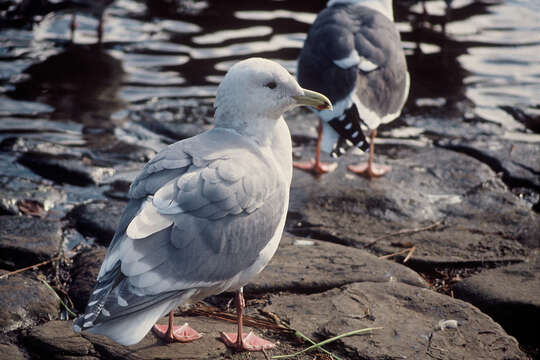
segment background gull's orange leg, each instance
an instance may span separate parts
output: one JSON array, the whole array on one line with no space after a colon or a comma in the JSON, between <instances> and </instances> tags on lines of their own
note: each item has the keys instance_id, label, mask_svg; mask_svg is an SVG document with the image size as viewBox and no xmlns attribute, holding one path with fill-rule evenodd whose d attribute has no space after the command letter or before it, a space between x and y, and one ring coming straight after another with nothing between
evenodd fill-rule
<instances>
[{"instance_id":1,"label":"background gull's orange leg","mask_svg":"<svg viewBox=\"0 0 540 360\"><path fill-rule=\"evenodd\" d=\"M324 174L335 170L337 166L337 163L324 163L320 161L321 152L322 134L323 128L321 119L320 121L319 119L318 134L316 149L315 160L312 159L308 161L293 162L293 166L300 169L312 172L318 175Z\"/></svg>"},{"instance_id":2,"label":"background gull's orange leg","mask_svg":"<svg viewBox=\"0 0 540 360\"><path fill-rule=\"evenodd\" d=\"M368 162L367 163L363 162L355 165L349 165L348 168L350 171L355 173L369 176L370 178L374 178L382 176L390 171L391 171L391 166L387 165L377 164L373 162L374 154L374 141L377 131L373 130L370 135L370 146Z\"/></svg>"}]
</instances>

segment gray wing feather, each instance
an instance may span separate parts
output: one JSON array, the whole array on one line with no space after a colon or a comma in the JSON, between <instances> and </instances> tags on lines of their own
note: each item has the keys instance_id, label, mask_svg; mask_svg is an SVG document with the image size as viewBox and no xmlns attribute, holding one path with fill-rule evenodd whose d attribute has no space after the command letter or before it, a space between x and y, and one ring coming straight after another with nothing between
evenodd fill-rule
<instances>
[{"instance_id":1,"label":"gray wing feather","mask_svg":"<svg viewBox=\"0 0 540 360\"><path fill-rule=\"evenodd\" d=\"M178 191L158 191L154 197L153 205L167 204L166 215L172 222L172 226L131 242L156 242L154 249L158 246L166 246L167 261L139 276L137 283L149 284L148 280L157 278L151 273L159 273L162 280L166 281L168 287L174 282L172 289L184 289L188 286L210 284L226 280L248 267L256 260L259 253L272 237L284 212L286 195L286 184L278 181L275 170L252 151L240 153L242 158L219 159L209 163L203 168L190 167L189 171L177 181ZM238 173L245 175L241 178L230 176L226 180L220 174L231 170L230 162L234 163ZM170 241L157 244L161 236L169 237ZM171 214L168 210L175 206L180 209L177 214ZM159 285L155 284L152 291L161 290ZM153 264L144 264L149 268ZM162 207L156 210L161 213ZM223 165L226 170L220 170Z\"/></svg>"},{"instance_id":2,"label":"gray wing feather","mask_svg":"<svg viewBox=\"0 0 540 360\"><path fill-rule=\"evenodd\" d=\"M197 286L209 286L229 279L252 264L268 240L273 236L283 212L277 209L283 208L283 194L277 193L266 201L262 207L250 215L246 214L234 217L229 216L214 222L208 219L197 218L186 214L179 215L173 227L164 230L145 239L132 241L136 245L142 242L149 242L156 253L165 254L165 261L155 268L134 276L129 276L129 280L132 285L138 287L140 292L146 294L152 294L172 289L185 289ZM149 260L143 257L140 261L144 267L154 258L150 256ZM163 236L174 240L166 242L158 242ZM187 234L190 241L183 241Z\"/></svg>"},{"instance_id":3,"label":"gray wing feather","mask_svg":"<svg viewBox=\"0 0 540 360\"><path fill-rule=\"evenodd\" d=\"M242 178L244 174L240 172L234 167L233 163L224 161L226 162L222 162L218 163L217 172L218 174L224 181L235 182Z\"/></svg>"},{"instance_id":4,"label":"gray wing feather","mask_svg":"<svg viewBox=\"0 0 540 360\"><path fill-rule=\"evenodd\" d=\"M139 342L156 322L161 317L167 313L174 307L188 299L193 294L193 290L183 291L172 291L150 296L140 296L132 292L130 284L124 279L118 283L111 294L101 306L101 310L98 315L93 321L84 317L78 318L73 325L76 330L84 329L92 333L105 335L117 342L127 346Z\"/></svg>"},{"instance_id":5,"label":"gray wing feather","mask_svg":"<svg viewBox=\"0 0 540 360\"><path fill-rule=\"evenodd\" d=\"M128 226L139 211L144 199L134 199L129 201L121 217L115 234L110 244L98 276L98 282L95 286L95 290L99 288L99 280L115 266L118 260L118 248L122 243L122 239Z\"/></svg>"},{"instance_id":6,"label":"gray wing feather","mask_svg":"<svg viewBox=\"0 0 540 360\"><path fill-rule=\"evenodd\" d=\"M166 231L160 231L154 235L153 241L145 242L147 241L136 239L136 240L126 237L120 250L123 254L121 258L121 270L124 275L130 277L152 270L166 261L167 255L167 246L170 240L170 234Z\"/></svg>"},{"instance_id":7,"label":"gray wing feather","mask_svg":"<svg viewBox=\"0 0 540 360\"><path fill-rule=\"evenodd\" d=\"M182 141L170 145L160 152L144 166L141 172L132 183L128 194L130 198L140 198L153 194L166 183L179 177L186 172L188 168L192 163L192 157L183 150L185 146Z\"/></svg>"}]
</instances>

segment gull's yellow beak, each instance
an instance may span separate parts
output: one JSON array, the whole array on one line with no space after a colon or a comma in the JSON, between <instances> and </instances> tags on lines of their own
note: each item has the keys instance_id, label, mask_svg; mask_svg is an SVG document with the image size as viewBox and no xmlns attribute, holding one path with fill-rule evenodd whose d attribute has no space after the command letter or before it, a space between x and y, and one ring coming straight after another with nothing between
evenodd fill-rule
<instances>
[{"instance_id":1,"label":"gull's yellow beak","mask_svg":"<svg viewBox=\"0 0 540 360\"><path fill-rule=\"evenodd\" d=\"M293 97L299 105L303 105L312 106L320 110L333 110L333 107L329 99L324 95L314 91L303 89L304 94L299 96L293 96Z\"/></svg>"}]
</instances>

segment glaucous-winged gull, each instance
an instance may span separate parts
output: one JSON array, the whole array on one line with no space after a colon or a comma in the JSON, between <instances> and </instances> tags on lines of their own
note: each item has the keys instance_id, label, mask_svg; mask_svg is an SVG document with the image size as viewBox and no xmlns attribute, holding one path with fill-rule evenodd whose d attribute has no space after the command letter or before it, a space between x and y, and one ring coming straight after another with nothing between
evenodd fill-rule
<instances>
[{"instance_id":1,"label":"glaucous-winged gull","mask_svg":"<svg viewBox=\"0 0 540 360\"><path fill-rule=\"evenodd\" d=\"M73 328L107 336L119 343L127 345L139 342L161 317L170 313L170 326L155 326L155 331L170 340L191 341L201 336L187 325L172 328L173 309L188 301L194 301L228 290L237 290L238 333L221 335L225 343L240 350L257 350L272 347L273 344L254 335L242 333L242 312L245 306L241 288L267 265L277 248L282 235L288 206L289 190L292 174L292 154L290 133L282 115L285 111L300 105L314 106L320 109L332 109L330 101L321 94L301 88L293 77L276 62L260 58L252 58L236 63L228 72L218 88L215 103L215 127L197 136L171 144L157 154L144 168L132 184L129 193L130 200L121 218L120 223L108 250L84 314L75 321Z\"/></svg>"}]
</instances>

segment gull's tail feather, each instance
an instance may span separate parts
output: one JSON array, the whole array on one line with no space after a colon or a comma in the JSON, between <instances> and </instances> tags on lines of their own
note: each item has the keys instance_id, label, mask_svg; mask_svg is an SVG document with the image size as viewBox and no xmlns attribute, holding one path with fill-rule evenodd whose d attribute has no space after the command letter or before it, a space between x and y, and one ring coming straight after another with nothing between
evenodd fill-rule
<instances>
[{"instance_id":1,"label":"gull's tail feather","mask_svg":"<svg viewBox=\"0 0 540 360\"><path fill-rule=\"evenodd\" d=\"M89 332L95 334L103 335L122 345L132 345L140 342L158 320L179 304L178 297L176 293L175 296L170 296L164 299L161 295L157 301L152 301L152 304L128 315L118 316L113 319L104 321L94 325L92 327L84 329ZM158 297L157 294L154 298Z\"/></svg>"},{"instance_id":2,"label":"gull's tail feather","mask_svg":"<svg viewBox=\"0 0 540 360\"><path fill-rule=\"evenodd\" d=\"M175 307L189 299L194 290L174 291L153 295L136 294L129 282L120 272L120 262L114 269L99 279L89 300L85 313L75 320L73 327L74 332L86 331L106 336L123 345L131 345L140 341L157 321L161 317Z\"/></svg>"},{"instance_id":3,"label":"gull's tail feather","mask_svg":"<svg viewBox=\"0 0 540 360\"><path fill-rule=\"evenodd\" d=\"M102 313L105 303L115 284L119 283L123 277L120 270L121 262L117 262L113 268L98 280L90 296L84 314L74 321L73 330L77 332L93 326L98 316ZM107 314L108 310L105 310L105 314Z\"/></svg>"}]
</instances>

